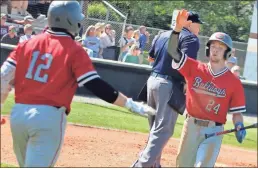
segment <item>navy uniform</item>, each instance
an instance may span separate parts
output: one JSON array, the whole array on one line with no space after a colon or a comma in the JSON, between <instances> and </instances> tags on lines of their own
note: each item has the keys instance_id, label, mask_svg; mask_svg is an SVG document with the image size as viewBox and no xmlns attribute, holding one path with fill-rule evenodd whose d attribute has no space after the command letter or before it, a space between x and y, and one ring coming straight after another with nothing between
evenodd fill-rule
<instances>
[{"instance_id":1,"label":"navy uniform","mask_svg":"<svg viewBox=\"0 0 258 169\"><path fill-rule=\"evenodd\" d=\"M178 115L179 111L174 108L170 103L178 99L173 99L181 96L175 96L175 93L179 93L174 90L179 89L184 98L182 82L183 84L185 82L184 77L176 70L171 67L172 59L167 52L168 44L170 36L173 31L167 31L162 33L153 40L152 46L149 52L149 56L155 60L152 70L152 72L147 82L147 101L148 105L156 109L156 115L148 117L150 127L150 131L147 145L141 153L139 159L134 163L132 167L161 167L160 162L162 151L169 139L173 134L175 125ZM190 56L194 59L196 59L199 48L199 41L198 37L191 32L185 27L181 32L179 38L179 46L180 50L186 53L186 55ZM188 19L196 23L202 24L197 13L190 12ZM182 87L175 88L175 86L180 86ZM173 91L174 93L173 98L172 95ZM182 112L185 110L181 110Z\"/></svg>"}]
</instances>

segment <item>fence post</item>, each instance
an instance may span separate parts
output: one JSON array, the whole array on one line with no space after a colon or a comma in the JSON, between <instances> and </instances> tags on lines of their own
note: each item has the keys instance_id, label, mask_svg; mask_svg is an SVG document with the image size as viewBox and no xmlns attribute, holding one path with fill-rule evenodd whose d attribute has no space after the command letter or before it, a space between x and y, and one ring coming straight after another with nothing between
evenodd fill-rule
<instances>
[{"instance_id":1,"label":"fence post","mask_svg":"<svg viewBox=\"0 0 258 169\"><path fill-rule=\"evenodd\" d=\"M122 43L122 39L124 35L124 32L125 28L128 15L128 13L127 13L124 19L122 30L122 32L121 37L119 43L120 41L119 46L120 44L119 48L120 46L120 51L118 61L122 61L121 58L121 54L120 56L121 52L122 47L121 49Z\"/></svg>"},{"instance_id":2,"label":"fence post","mask_svg":"<svg viewBox=\"0 0 258 169\"><path fill-rule=\"evenodd\" d=\"M111 9L107 8L106 18L105 19L105 20L106 25L109 19L110 11L110 10Z\"/></svg>"}]
</instances>

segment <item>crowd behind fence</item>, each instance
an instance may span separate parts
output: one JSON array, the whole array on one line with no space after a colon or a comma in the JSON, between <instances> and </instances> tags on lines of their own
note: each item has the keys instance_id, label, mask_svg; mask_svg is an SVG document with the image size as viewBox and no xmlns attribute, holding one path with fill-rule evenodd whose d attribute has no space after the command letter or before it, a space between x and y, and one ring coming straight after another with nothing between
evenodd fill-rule
<instances>
[{"instance_id":1,"label":"crowd behind fence","mask_svg":"<svg viewBox=\"0 0 258 169\"><path fill-rule=\"evenodd\" d=\"M91 25L95 25L99 23L103 23L112 25L112 29L116 32L115 39L115 46L120 47L120 41L124 34L125 27L131 26L134 30L138 30L141 25L129 24L128 17L127 19L128 14L121 10L116 7L112 6L112 2L110 3L104 1L105 11L100 13L94 17L89 14L90 7L92 3L100 5L101 10L104 2L87 1L80 1L82 6L83 12L86 16L83 22L83 30L81 33L81 38L84 39L84 35L87 29ZM47 23L46 16L44 16L46 9L45 8L49 6L50 1L45 1L46 6L44 8L43 12L37 8L42 7L42 3L40 6L31 6L30 2L28 6L31 12L22 13L18 12L17 13L17 9L12 10L12 14L15 13L15 18L20 18L20 22L16 23L16 22L7 23L7 25L16 25L18 30L23 29L26 24L25 22L25 17L29 16L34 7L36 11L33 16L34 22L29 22L33 27L35 34L42 32ZM247 43L239 42L234 42L234 46L236 50L236 56L238 59L238 65L242 68L244 67L245 57L246 55ZM144 46L143 51L144 57L148 56L147 52L151 47L152 42L154 38L159 32L164 30L159 28L160 26L157 20L155 27L145 27L149 33L149 42ZM208 40L208 36L199 36L200 42L200 48L199 52L198 59L202 61L207 61L207 58L205 56L205 45ZM148 17L142 16L137 16L135 13L136 19L144 20ZM2 16L3 6L6 6L5 4L1 2L1 18ZM7 6L7 10L5 10L6 15L10 10ZM122 13L118 15L113 14L118 12ZM146 7L148 7L148 3L146 1ZM201 9L199 13L203 14ZM148 62L143 62L144 64L148 64ZM147 18L150 19L156 19L154 18ZM170 24L170 21L167 23ZM42 17L42 13L44 13ZM121 16L124 15L125 17ZM246 33L249 34L249 32Z\"/></svg>"}]
</instances>

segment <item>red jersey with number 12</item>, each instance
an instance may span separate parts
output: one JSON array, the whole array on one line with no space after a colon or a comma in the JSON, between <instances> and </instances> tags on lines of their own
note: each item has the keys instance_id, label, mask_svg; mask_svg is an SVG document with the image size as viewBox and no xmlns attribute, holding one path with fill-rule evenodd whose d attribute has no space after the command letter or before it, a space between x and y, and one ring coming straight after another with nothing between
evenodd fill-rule
<instances>
[{"instance_id":1,"label":"red jersey with number 12","mask_svg":"<svg viewBox=\"0 0 258 169\"><path fill-rule=\"evenodd\" d=\"M244 90L240 80L232 73L226 68L220 72L215 74L212 70L209 64L203 63L190 58L185 55L183 55L179 63L172 61L172 67L180 72L185 78L187 82L186 101L186 108L188 113L192 116L200 119L209 120L220 123L225 124L227 119L226 118L228 112L235 113L244 112L246 111Z\"/></svg>"},{"instance_id":2,"label":"red jersey with number 12","mask_svg":"<svg viewBox=\"0 0 258 169\"><path fill-rule=\"evenodd\" d=\"M91 61L85 50L67 34L60 32L55 32L48 30L46 32L36 36L33 38L18 45L16 49L10 54L6 62L15 67L16 67L15 80L15 102L25 104L38 104L54 106L58 107L65 106L68 112L70 111L70 105L78 85L81 86L91 80L99 77L93 66Z\"/></svg>"}]
</instances>

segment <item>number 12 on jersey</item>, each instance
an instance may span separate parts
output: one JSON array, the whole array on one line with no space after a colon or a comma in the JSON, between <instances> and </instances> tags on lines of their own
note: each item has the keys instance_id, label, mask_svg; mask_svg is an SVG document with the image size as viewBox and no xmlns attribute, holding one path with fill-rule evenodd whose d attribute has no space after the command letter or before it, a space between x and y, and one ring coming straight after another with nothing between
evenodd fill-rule
<instances>
[{"instance_id":1,"label":"number 12 on jersey","mask_svg":"<svg viewBox=\"0 0 258 169\"><path fill-rule=\"evenodd\" d=\"M218 114L220 106L220 104L215 105L215 101L213 100L209 100L209 102L206 107L206 109L208 112L213 111L214 111L215 114Z\"/></svg>"},{"instance_id":2,"label":"number 12 on jersey","mask_svg":"<svg viewBox=\"0 0 258 169\"><path fill-rule=\"evenodd\" d=\"M40 59L44 61L46 60L46 64L42 64L36 65L36 63L39 58L39 51L34 51L32 55L32 60L31 60L29 68L25 77L29 79L33 79L34 80L42 83L46 83L48 79L48 74L44 74L41 78L40 75L41 70L46 70L50 68L53 58L53 56L52 55L48 53L41 55ZM34 69L35 65L36 66L36 70L35 74L32 73Z\"/></svg>"}]
</instances>

